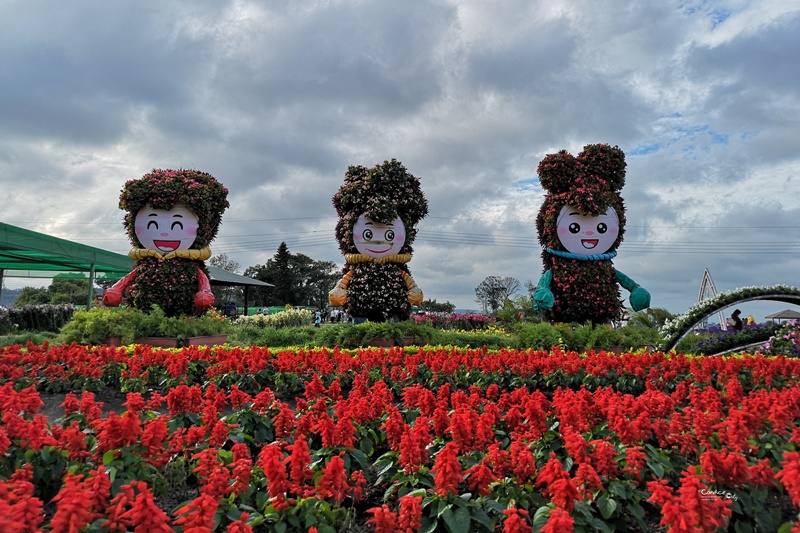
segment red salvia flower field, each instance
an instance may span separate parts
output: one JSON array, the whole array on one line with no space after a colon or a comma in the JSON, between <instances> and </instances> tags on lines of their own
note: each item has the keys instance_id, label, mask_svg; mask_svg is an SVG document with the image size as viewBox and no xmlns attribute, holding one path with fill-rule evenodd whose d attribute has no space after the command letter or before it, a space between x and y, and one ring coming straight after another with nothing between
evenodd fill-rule
<instances>
[{"instance_id":1,"label":"red salvia flower field","mask_svg":"<svg viewBox=\"0 0 800 533\"><path fill-rule=\"evenodd\" d=\"M141 345L123 348L27 344L0 348L0 531L18 532L236 532L286 531L470 532L661 531L684 532L800 530L800 360L778 356L693 357L680 354L540 351L442 348L341 349L189 348L164 350ZM43 415L44 398L62 397L59 415ZM111 391L122 398L114 413L98 399Z\"/></svg>"}]
</instances>

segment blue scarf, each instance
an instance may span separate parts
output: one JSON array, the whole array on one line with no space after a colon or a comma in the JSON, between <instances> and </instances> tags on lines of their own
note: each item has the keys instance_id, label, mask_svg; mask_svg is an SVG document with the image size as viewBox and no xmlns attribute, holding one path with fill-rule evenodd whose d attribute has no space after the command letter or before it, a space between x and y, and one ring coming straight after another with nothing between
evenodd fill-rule
<instances>
[{"instance_id":1,"label":"blue scarf","mask_svg":"<svg viewBox=\"0 0 800 533\"><path fill-rule=\"evenodd\" d=\"M555 250L546 246L545 250L549 253L556 256L569 259L573 259L583 261L599 261L611 259L617 255L617 251L615 250L602 254L592 255L581 255L570 252Z\"/></svg>"}]
</instances>

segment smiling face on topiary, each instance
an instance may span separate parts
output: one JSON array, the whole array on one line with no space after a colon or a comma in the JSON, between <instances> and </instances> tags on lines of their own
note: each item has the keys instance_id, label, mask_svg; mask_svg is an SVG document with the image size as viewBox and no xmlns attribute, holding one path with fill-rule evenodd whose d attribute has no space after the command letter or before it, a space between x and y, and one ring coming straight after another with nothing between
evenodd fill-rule
<instances>
[{"instance_id":1,"label":"smiling face on topiary","mask_svg":"<svg viewBox=\"0 0 800 533\"><path fill-rule=\"evenodd\" d=\"M342 253L364 253L378 257L400 253L411 253L411 246L417 233L416 226L428 213L428 205L420 187L419 180L407 171L401 163L393 159L369 169L362 166L350 166L345 176L345 182L333 198L333 204L337 211L339 218L336 228L337 239ZM401 224L405 233L404 237L398 230ZM392 246L389 251L384 245L390 241ZM391 230L391 239L387 238ZM364 235L371 235L367 240ZM368 251L361 251L360 247Z\"/></svg>"},{"instance_id":2,"label":"smiling face on topiary","mask_svg":"<svg viewBox=\"0 0 800 533\"><path fill-rule=\"evenodd\" d=\"M392 221L385 224L374 221L362 214L357 220L353 230L355 247L359 253L376 258L380 258L399 253L406 240L406 234L405 225L399 216Z\"/></svg>"},{"instance_id":3,"label":"smiling face on topiary","mask_svg":"<svg viewBox=\"0 0 800 533\"><path fill-rule=\"evenodd\" d=\"M198 220L192 211L182 204L177 204L168 210L154 208L148 204L139 211L135 218L135 232L138 240L145 249L157 250L162 253L168 253L180 249L185 250L190 249L196 239L199 225Z\"/></svg>"},{"instance_id":4,"label":"smiling face on topiary","mask_svg":"<svg viewBox=\"0 0 800 533\"><path fill-rule=\"evenodd\" d=\"M593 255L605 253L613 248L619 234L619 219L614 208L610 207L603 214L596 216L585 215L572 206L564 205L559 214L557 224L557 233L560 243L567 251L579 255Z\"/></svg>"},{"instance_id":5,"label":"smiling face on topiary","mask_svg":"<svg viewBox=\"0 0 800 533\"><path fill-rule=\"evenodd\" d=\"M161 241L166 249L172 250L175 241L180 241L179 247L187 246L196 249L207 247L217 234L223 213L229 205L227 198L228 190L209 174L193 170L154 170L140 179L127 181L120 196L119 207L127 212L124 219L124 224L132 244L137 247L164 250L153 241ZM196 233L192 239L190 233Z\"/></svg>"}]
</instances>

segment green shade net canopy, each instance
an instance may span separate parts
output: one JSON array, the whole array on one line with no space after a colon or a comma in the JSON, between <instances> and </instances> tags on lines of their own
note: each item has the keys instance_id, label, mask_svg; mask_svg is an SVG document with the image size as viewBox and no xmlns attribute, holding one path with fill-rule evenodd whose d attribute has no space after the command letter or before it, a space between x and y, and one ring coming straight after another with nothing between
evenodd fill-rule
<instances>
[{"instance_id":1,"label":"green shade net canopy","mask_svg":"<svg viewBox=\"0 0 800 533\"><path fill-rule=\"evenodd\" d=\"M51 278L57 275L88 279L92 281L86 304L90 306L94 295L93 283L94 279L119 279L128 274L133 267L134 261L127 256L21 228L0 222L0 280L4 277L18 277Z\"/></svg>"},{"instance_id":2,"label":"green shade net canopy","mask_svg":"<svg viewBox=\"0 0 800 533\"><path fill-rule=\"evenodd\" d=\"M2 223L0 223L0 288L4 277L41 278L65 277L91 280L86 306L91 307L94 296L94 280L101 279L117 280L125 276L133 269L135 262L126 255L116 253ZM208 267L211 285L230 286L243 286L245 293L245 313L247 312L249 287L272 287L272 284L231 273L215 267Z\"/></svg>"}]
</instances>

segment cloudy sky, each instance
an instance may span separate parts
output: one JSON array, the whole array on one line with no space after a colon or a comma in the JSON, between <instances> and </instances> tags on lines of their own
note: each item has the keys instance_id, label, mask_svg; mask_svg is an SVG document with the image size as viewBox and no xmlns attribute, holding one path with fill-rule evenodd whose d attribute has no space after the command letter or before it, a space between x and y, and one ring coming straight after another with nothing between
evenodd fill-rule
<instances>
[{"instance_id":1,"label":"cloudy sky","mask_svg":"<svg viewBox=\"0 0 800 533\"><path fill-rule=\"evenodd\" d=\"M421 224L410 269L426 297L476 309L474 289L487 275L509 276L536 283L542 270L534 220L544 196L535 169L544 156L564 148L577 155L586 143L616 144L626 152L628 225L614 265L652 293L652 305L680 313L697 301L703 270L708 268L719 292L752 285L799 284L800 262L800 2L791 0L494 0L424 0L389 2L359 0L136 2L10 0L0 3L0 221L121 253L129 251L117 203L122 184L155 168L194 168L213 174L230 190L230 208L211 251L226 254L244 268L267 261L284 240L292 252L344 264L332 233L337 218L331 202L349 165L371 166L395 157L420 179L431 211ZM6 279L6 288L35 284L29 279Z\"/></svg>"}]
</instances>

